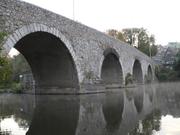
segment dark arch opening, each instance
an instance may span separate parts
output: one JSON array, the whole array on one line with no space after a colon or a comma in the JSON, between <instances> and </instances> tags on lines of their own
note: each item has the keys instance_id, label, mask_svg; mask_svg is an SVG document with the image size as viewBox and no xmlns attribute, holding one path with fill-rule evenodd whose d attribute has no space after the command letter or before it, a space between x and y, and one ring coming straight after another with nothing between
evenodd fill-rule
<instances>
[{"instance_id":1,"label":"dark arch opening","mask_svg":"<svg viewBox=\"0 0 180 135\"><path fill-rule=\"evenodd\" d=\"M143 83L143 76L142 72L141 63L140 64L139 60L135 60L133 67L133 78L134 78L136 83Z\"/></svg>"},{"instance_id":2,"label":"dark arch opening","mask_svg":"<svg viewBox=\"0 0 180 135\"><path fill-rule=\"evenodd\" d=\"M63 42L57 37L49 33L45 32L34 32L24 37L19 41L17 43L14 47L16 49L23 55L29 64L31 68L35 80L36 86L36 88L77 88L79 87L78 82L77 72L75 67L74 62L70 53Z\"/></svg>"},{"instance_id":3,"label":"dark arch opening","mask_svg":"<svg viewBox=\"0 0 180 135\"><path fill-rule=\"evenodd\" d=\"M102 65L101 76L102 79L104 84L111 85L115 84L122 85L123 83L123 76L121 64L120 65L119 59L114 53L110 53L106 55Z\"/></svg>"},{"instance_id":4,"label":"dark arch opening","mask_svg":"<svg viewBox=\"0 0 180 135\"><path fill-rule=\"evenodd\" d=\"M152 69L150 65L148 67L148 82L152 82L153 77L152 73Z\"/></svg>"}]
</instances>

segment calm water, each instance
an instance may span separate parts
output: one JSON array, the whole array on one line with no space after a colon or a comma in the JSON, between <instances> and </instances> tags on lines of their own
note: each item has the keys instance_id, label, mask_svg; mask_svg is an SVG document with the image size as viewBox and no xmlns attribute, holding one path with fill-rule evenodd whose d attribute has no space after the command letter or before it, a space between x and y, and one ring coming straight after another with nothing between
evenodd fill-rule
<instances>
[{"instance_id":1,"label":"calm water","mask_svg":"<svg viewBox=\"0 0 180 135\"><path fill-rule=\"evenodd\" d=\"M110 92L102 94L93 94L77 96L64 95L41 95L37 96L31 95L20 95L4 94L0 95L0 135L25 135L23 134L32 135L180 135L180 83L171 83L167 84L163 84L150 86L141 86L137 88L127 89L115 89Z\"/></svg>"}]
</instances>

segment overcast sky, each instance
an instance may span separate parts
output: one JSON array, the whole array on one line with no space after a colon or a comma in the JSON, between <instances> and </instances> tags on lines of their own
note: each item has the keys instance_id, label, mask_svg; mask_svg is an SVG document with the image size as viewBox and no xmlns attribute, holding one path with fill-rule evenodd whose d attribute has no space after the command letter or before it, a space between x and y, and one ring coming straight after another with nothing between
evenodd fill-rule
<instances>
[{"instance_id":1,"label":"overcast sky","mask_svg":"<svg viewBox=\"0 0 180 135\"><path fill-rule=\"evenodd\" d=\"M111 28L119 30L124 29L122 28L142 27L146 28L150 34L154 34L158 44L162 44L164 45L172 41L180 41L180 0L74 0L74 6L75 20L89 26L99 30L103 32ZM23 0L34 4L52 11L69 18L73 19L73 0Z\"/></svg>"}]
</instances>

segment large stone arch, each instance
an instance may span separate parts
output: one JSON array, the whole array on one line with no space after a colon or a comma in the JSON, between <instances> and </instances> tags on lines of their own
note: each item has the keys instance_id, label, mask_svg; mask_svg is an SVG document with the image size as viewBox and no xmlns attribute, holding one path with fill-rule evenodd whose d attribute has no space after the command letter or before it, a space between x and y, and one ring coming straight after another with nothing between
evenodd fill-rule
<instances>
[{"instance_id":1,"label":"large stone arch","mask_svg":"<svg viewBox=\"0 0 180 135\"><path fill-rule=\"evenodd\" d=\"M119 60L119 55L115 49L111 48L107 48L103 53L103 57L100 62L100 77L103 83L107 84L107 85L117 84L118 87L118 85L123 85L123 70L121 64ZM115 86L116 86L116 85L113 85Z\"/></svg>"},{"instance_id":2,"label":"large stone arch","mask_svg":"<svg viewBox=\"0 0 180 135\"><path fill-rule=\"evenodd\" d=\"M133 75L133 79L134 78L136 83L140 84L143 83L143 74L142 65L140 61L141 60L135 59L134 62L132 69L133 73L132 71Z\"/></svg>"},{"instance_id":3,"label":"large stone arch","mask_svg":"<svg viewBox=\"0 0 180 135\"><path fill-rule=\"evenodd\" d=\"M40 35L44 35L44 42L42 43L45 43L45 41L49 41L45 38L54 39L64 47L57 46L64 50L64 54L67 54L67 57L70 58L73 65L74 71L76 71L77 77L77 83L78 83L77 87L79 87L79 83L83 82L82 81L82 76L80 71L81 71L77 57L70 42L61 32L54 28L46 26L47 25L33 23L29 25L21 27L22 28L18 29L13 33L9 36L7 38L3 45L3 47L6 53L8 53L12 47L13 48L15 46L19 48L20 48L19 44L22 44L22 40L26 38L27 40L26 44L27 43L31 42L29 41L28 40L28 36L31 36L31 38L35 38L37 40ZM43 46L38 46L41 50L46 47L40 48ZM53 68L51 66L46 64L46 66L49 66L49 68ZM51 53L53 54L50 55L58 55L57 51L56 54ZM43 54L45 52L41 51L39 51ZM50 60L49 62L53 59L48 59ZM25 55L26 59L28 58ZM54 75L56 75L54 71ZM49 79L51 79L52 75ZM67 85L65 83L65 82L63 84ZM68 86L68 82L66 82L67 84ZM37 65L39 64L37 63L36 63ZM38 41L40 42L39 39ZM56 42L51 42L54 43ZM21 49L20 52L22 51ZM58 64L57 66L58 69ZM59 83L61 82L56 82ZM52 39L51 41L53 41ZM32 43L34 43L33 41ZM50 42L49 44L51 44ZM59 63L55 63L57 64ZM55 69L54 67L53 69ZM46 70L45 72L47 72ZM67 87L66 85L65 87ZM28 51L27 52L28 54ZM58 59L57 60L58 62Z\"/></svg>"}]
</instances>

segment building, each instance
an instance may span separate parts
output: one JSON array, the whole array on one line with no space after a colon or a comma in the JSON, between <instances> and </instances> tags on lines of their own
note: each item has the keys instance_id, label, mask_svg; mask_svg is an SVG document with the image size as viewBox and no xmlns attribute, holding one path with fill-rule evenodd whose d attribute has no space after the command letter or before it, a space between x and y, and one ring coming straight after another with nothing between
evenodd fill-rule
<instances>
[{"instance_id":1,"label":"building","mask_svg":"<svg viewBox=\"0 0 180 135\"><path fill-rule=\"evenodd\" d=\"M168 45L164 46L158 46L158 53L153 58L154 61L157 65L162 66L166 68L173 69L173 67L176 61L177 54L180 50L180 43L178 42L169 42Z\"/></svg>"}]
</instances>

